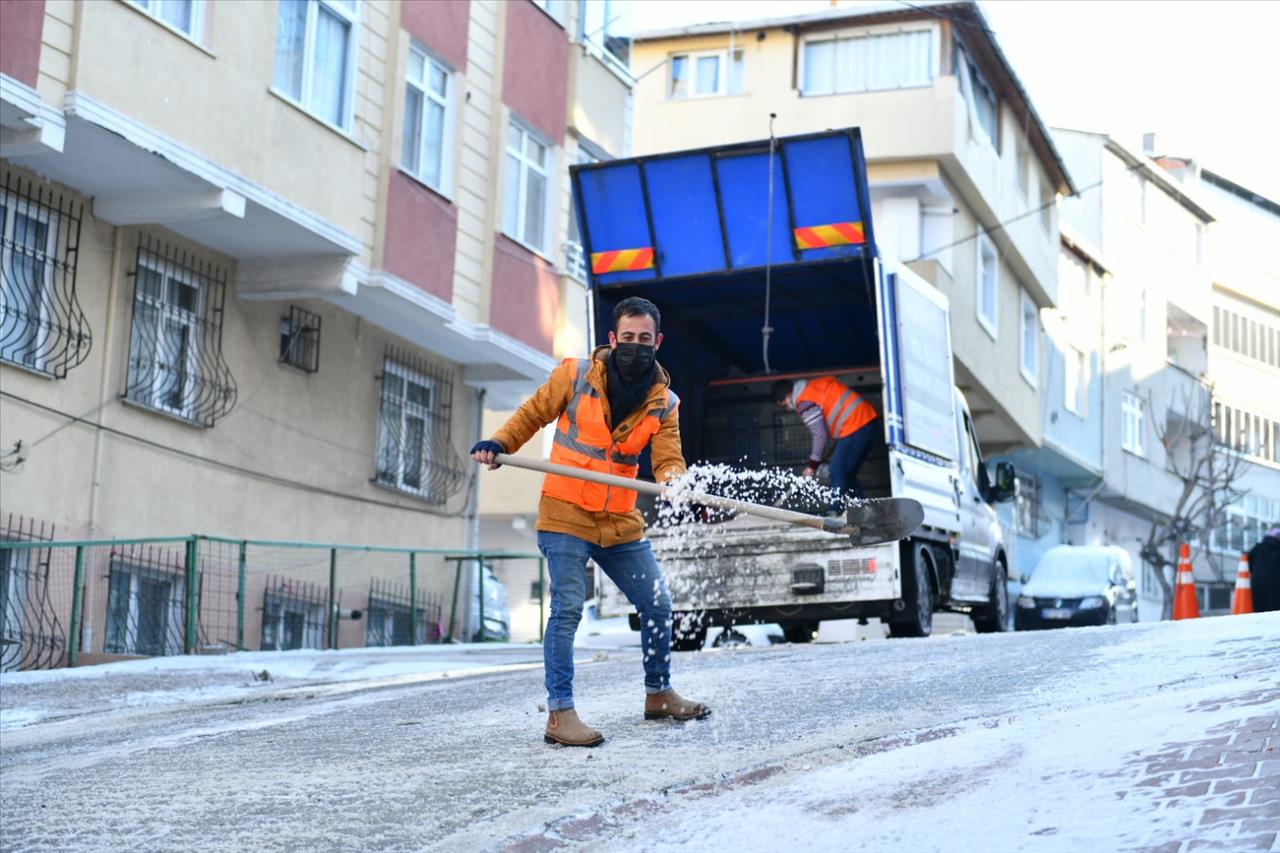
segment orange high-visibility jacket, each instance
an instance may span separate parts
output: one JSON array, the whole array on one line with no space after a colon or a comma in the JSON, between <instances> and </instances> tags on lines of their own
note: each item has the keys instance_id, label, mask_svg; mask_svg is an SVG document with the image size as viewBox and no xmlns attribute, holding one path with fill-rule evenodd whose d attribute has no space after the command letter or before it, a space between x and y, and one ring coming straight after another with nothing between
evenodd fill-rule
<instances>
[{"instance_id":1,"label":"orange high-visibility jacket","mask_svg":"<svg viewBox=\"0 0 1280 853\"><path fill-rule=\"evenodd\" d=\"M639 420L625 435L615 440L606 421L601 393L587 380L592 361L586 359L566 359L574 387L568 404L559 417L550 457L553 463L634 479L639 473L639 456L659 430L664 419L678 409L679 399L668 387L665 391L665 400L643 412ZM573 503L589 511L628 512L635 508L637 493L628 489L620 489L559 475L547 474L541 494Z\"/></svg>"},{"instance_id":2,"label":"orange high-visibility jacket","mask_svg":"<svg viewBox=\"0 0 1280 853\"><path fill-rule=\"evenodd\" d=\"M838 440L851 434L877 417L874 407L855 391L829 376L812 379L803 384L794 398L794 403L812 402L821 408L828 434L832 440Z\"/></svg>"}]
</instances>

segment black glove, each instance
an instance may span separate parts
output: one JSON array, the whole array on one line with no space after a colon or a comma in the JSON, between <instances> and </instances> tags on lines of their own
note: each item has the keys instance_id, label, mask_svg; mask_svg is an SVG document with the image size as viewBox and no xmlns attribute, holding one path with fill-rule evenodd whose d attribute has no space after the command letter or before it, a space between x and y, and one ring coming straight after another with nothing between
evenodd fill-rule
<instances>
[{"instance_id":1,"label":"black glove","mask_svg":"<svg viewBox=\"0 0 1280 853\"><path fill-rule=\"evenodd\" d=\"M505 448L499 443L490 439L477 442L470 450L470 454L483 453L485 452L497 454L506 452ZM493 467L502 467L495 463Z\"/></svg>"}]
</instances>

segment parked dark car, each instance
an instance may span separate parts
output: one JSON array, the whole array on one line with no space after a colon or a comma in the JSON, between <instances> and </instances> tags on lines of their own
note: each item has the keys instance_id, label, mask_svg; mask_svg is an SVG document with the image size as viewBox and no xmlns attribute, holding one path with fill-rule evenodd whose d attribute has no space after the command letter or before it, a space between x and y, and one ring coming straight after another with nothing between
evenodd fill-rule
<instances>
[{"instance_id":1,"label":"parked dark car","mask_svg":"<svg viewBox=\"0 0 1280 853\"><path fill-rule=\"evenodd\" d=\"M1084 547L1063 545L1052 548L1044 554L1031 577L1026 581L1015 607L1015 630L1027 630L1136 622L1138 618L1137 594L1128 552L1117 546Z\"/></svg>"}]
</instances>

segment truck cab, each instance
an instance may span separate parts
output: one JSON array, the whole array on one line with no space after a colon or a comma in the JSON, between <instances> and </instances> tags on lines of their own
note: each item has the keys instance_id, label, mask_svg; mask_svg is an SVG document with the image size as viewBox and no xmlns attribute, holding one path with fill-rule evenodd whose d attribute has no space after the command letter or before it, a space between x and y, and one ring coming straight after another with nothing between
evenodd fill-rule
<instances>
[{"instance_id":1,"label":"truck cab","mask_svg":"<svg viewBox=\"0 0 1280 853\"><path fill-rule=\"evenodd\" d=\"M775 405L770 389L777 380L833 376L873 405L883 437L858 474L867 497L914 497L925 509L925 523L905 542L854 548L847 537L745 517L708 516L667 527L651 524L649 538L667 577L677 621L675 648L700 648L708 626L780 621L789 639L812 638L821 619L880 618L895 636L927 636L936 608L969 613L979 630L1005 630L1009 550L993 504L1013 497L1014 471L1007 465L987 471L964 397L953 383L948 300L908 267L881 258L876 249L860 132L852 129L573 167L575 201L589 262L595 341L606 342L614 305L630 295L647 297L662 309L664 341L658 356L681 400L680 421L686 460L733 472L773 468L799 473L809 456L809 433L798 418ZM819 507L776 484L755 484L748 499L821 514ZM626 601L601 574L598 586L600 614L627 612ZM724 485L742 487L730 472Z\"/></svg>"}]
</instances>

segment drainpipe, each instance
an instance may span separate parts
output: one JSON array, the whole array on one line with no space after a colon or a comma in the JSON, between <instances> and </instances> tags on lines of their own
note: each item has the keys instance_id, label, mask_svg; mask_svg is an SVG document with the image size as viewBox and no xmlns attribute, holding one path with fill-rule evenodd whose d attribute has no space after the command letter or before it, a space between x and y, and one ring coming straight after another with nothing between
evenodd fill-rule
<instances>
[{"instance_id":1,"label":"drainpipe","mask_svg":"<svg viewBox=\"0 0 1280 853\"><path fill-rule=\"evenodd\" d=\"M104 324L99 346L103 354L100 371L98 404L94 417L96 427L94 441L91 484L85 538L93 538L101 489L102 460L105 432L101 427L103 423L103 413L110 399L111 366L115 363L112 351L113 316L117 310L116 299L118 277L123 277L123 244L124 228L118 227L114 231Z\"/></svg>"},{"instance_id":2,"label":"drainpipe","mask_svg":"<svg viewBox=\"0 0 1280 853\"><path fill-rule=\"evenodd\" d=\"M478 497L480 465L469 463L472 469L467 503L464 513L465 522L464 539L464 549L473 551L479 549L479 526ZM471 421L470 438L471 444L482 440L483 415L486 390L482 388L476 391Z\"/></svg>"}]
</instances>

